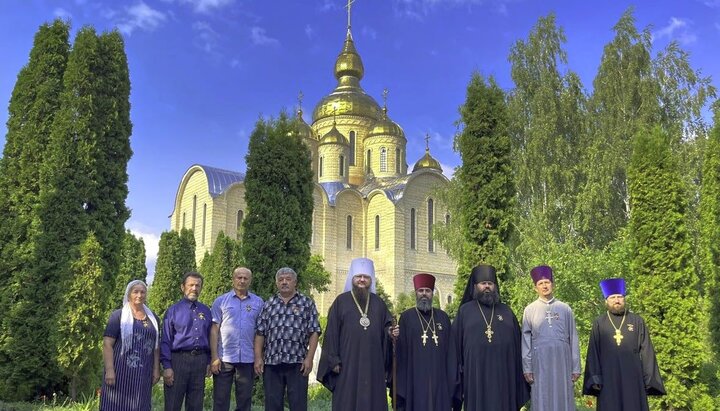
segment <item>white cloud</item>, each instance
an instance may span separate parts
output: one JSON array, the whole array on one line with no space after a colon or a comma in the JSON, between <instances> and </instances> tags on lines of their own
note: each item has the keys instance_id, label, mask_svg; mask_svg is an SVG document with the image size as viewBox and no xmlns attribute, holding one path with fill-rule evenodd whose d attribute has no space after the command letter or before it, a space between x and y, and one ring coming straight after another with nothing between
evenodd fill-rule
<instances>
[{"instance_id":1,"label":"white cloud","mask_svg":"<svg viewBox=\"0 0 720 411\"><path fill-rule=\"evenodd\" d=\"M68 11L62 8L57 8L53 11L53 15L57 18L63 19L64 20L68 20L72 18L72 14Z\"/></svg>"},{"instance_id":2,"label":"white cloud","mask_svg":"<svg viewBox=\"0 0 720 411\"><path fill-rule=\"evenodd\" d=\"M212 11L232 4L236 0L179 0L183 3L191 4L194 10L195 11L201 13L208 13Z\"/></svg>"},{"instance_id":3,"label":"white cloud","mask_svg":"<svg viewBox=\"0 0 720 411\"><path fill-rule=\"evenodd\" d=\"M136 4L127 8L126 7L127 17L118 24L118 29L123 33L129 35L136 29L151 31L157 28L160 24L164 22L166 18L165 14L150 7L142 1L141 1Z\"/></svg>"},{"instance_id":4,"label":"white cloud","mask_svg":"<svg viewBox=\"0 0 720 411\"><path fill-rule=\"evenodd\" d=\"M711 8L720 8L720 0L703 0L702 2L707 6Z\"/></svg>"},{"instance_id":5,"label":"white cloud","mask_svg":"<svg viewBox=\"0 0 720 411\"><path fill-rule=\"evenodd\" d=\"M455 169L455 167L447 164L441 163L440 163L442 170L443 174L449 179L452 179L454 175Z\"/></svg>"},{"instance_id":6,"label":"white cloud","mask_svg":"<svg viewBox=\"0 0 720 411\"><path fill-rule=\"evenodd\" d=\"M274 46L279 45L279 40L268 36L265 29L254 25L251 29L251 40L254 45L263 46Z\"/></svg>"},{"instance_id":7,"label":"white cloud","mask_svg":"<svg viewBox=\"0 0 720 411\"><path fill-rule=\"evenodd\" d=\"M234 69L241 68L242 66L240 59L236 58L232 58L229 63L230 67Z\"/></svg>"},{"instance_id":8,"label":"white cloud","mask_svg":"<svg viewBox=\"0 0 720 411\"><path fill-rule=\"evenodd\" d=\"M338 5L336 4L334 0L322 0L321 4L318 9L322 12L326 12L339 9Z\"/></svg>"},{"instance_id":9,"label":"white cloud","mask_svg":"<svg viewBox=\"0 0 720 411\"><path fill-rule=\"evenodd\" d=\"M305 35L306 35L308 39L313 39L315 32L311 25L307 24L305 27L304 32L305 30Z\"/></svg>"},{"instance_id":10,"label":"white cloud","mask_svg":"<svg viewBox=\"0 0 720 411\"><path fill-rule=\"evenodd\" d=\"M372 28L367 26L363 26L361 32L362 35L371 39L374 40L377 38L377 34L376 30Z\"/></svg>"},{"instance_id":11,"label":"white cloud","mask_svg":"<svg viewBox=\"0 0 720 411\"><path fill-rule=\"evenodd\" d=\"M218 44L219 34L211 27L209 23L203 21L193 22L192 28L196 35L194 42L197 47L208 53L214 53Z\"/></svg>"},{"instance_id":12,"label":"white cloud","mask_svg":"<svg viewBox=\"0 0 720 411\"><path fill-rule=\"evenodd\" d=\"M659 39L666 38L673 40L677 40L680 44L686 45L694 42L697 40L697 36L690 31L690 25L693 23L689 20L675 17L671 17L668 25L652 33L652 40L654 41Z\"/></svg>"},{"instance_id":13,"label":"white cloud","mask_svg":"<svg viewBox=\"0 0 720 411\"><path fill-rule=\"evenodd\" d=\"M154 277L155 267L159 250L160 235L151 231L149 228L144 226L140 223L129 221L128 222L125 227L135 236L143 239L146 255L146 265L148 272L148 280Z\"/></svg>"}]
</instances>

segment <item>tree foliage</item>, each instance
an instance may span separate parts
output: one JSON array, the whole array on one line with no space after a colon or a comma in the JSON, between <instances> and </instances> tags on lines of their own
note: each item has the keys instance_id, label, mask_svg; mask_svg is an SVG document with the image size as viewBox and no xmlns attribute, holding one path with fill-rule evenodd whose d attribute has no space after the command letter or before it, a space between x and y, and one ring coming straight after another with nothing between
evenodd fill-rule
<instances>
[{"instance_id":1,"label":"tree foliage","mask_svg":"<svg viewBox=\"0 0 720 411\"><path fill-rule=\"evenodd\" d=\"M302 292L307 294L327 292L329 290L330 278L331 274L324 268L324 261L323 256L312 254L306 268L298 279L298 289Z\"/></svg>"},{"instance_id":2,"label":"tree foliage","mask_svg":"<svg viewBox=\"0 0 720 411\"><path fill-rule=\"evenodd\" d=\"M158 256L154 276L148 294L148 305L158 317L162 318L166 310L173 304L182 298L181 284L184 273L191 271L196 271L195 252L195 241L193 231L189 229L182 229L179 233L174 231L163 232L160 237Z\"/></svg>"},{"instance_id":3,"label":"tree foliage","mask_svg":"<svg viewBox=\"0 0 720 411\"><path fill-rule=\"evenodd\" d=\"M247 171L245 180L247 212L243 224L242 250L245 263L253 272L253 290L264 298L275 292L274 273L285 265L292 268L302 277L310 258L310 246L313 203L312 193L314 185L309 151L297 133L296 123L284 112L276 119L259 119L250 138L248 153L246 157Z\"/></svg>"},{"instance_id":4,"label":"tree foliage","mask_svg":"<svg viewBox=\"0 0 720 411\"><path fill-rule=\"evenodd\" d=\"M207 253L201 262L200 271L204 278L202 291L200 297L201 301L210 306L218 296L229 291L232 285L232 271L243 264L240 241L231 238L227 236L221 231L216 239L215 244L211 253Z\"/></svg>"},{"instance_id":5,"label":"tree foliage","mask_svg":"<svg viewBox=\"0 0 720 411\"><path fill-rule=\"evenodd\" d=\"M135 237L129 230L125 232L121 253L121 261L117 276L114 280L115 285L114 290L109 297L111 307L118 308L122 306L122 300L127 284L131 281L137 279L144 279L147 277L146 256L145 247L143 239Z\"/></svg>"},{"instance_id":6,"label":"tree foliage","mask_svg":"<svg viewBox=\"0 0 720 411\"><path fill-rule=\"evenodd\" d=\"M71 264L73 279L68 285L59 312L59 318L64 319L58 323L57 338L57 358L59 366L70 383L70 397L74 400L78 399L78 394L92 395L99 382L98 374L102 357L100 340L106 316L103 310L106 298L101 287L96 286L102 282L102 248L92 232L81 245L79 251L80 257Z\"/></svg>"},{"instance_id":7,"label":"tree foliage","mask_svg":"<svg viewBox=\"0 0 720 411\"><path fill-rule=\"evenodd\" d=\"M688 209L687 188L678 166L677 157L671 149L672 139L666 131L657 126L649 130L643 130L636 136L630 167L628 171L630 200L632 208L629 225L632 244L631 282L635 309L643 315L651 332L660 368L668 394L659 401L663 408L674 409L691 409L696 401L707 401L707 388L699 379L699 374L705 362L709 360L704 327L706 323L703 299L698 290L698 277L693 264L692 240L687 229L686 214Z\"/></svg>"}]
</instances>

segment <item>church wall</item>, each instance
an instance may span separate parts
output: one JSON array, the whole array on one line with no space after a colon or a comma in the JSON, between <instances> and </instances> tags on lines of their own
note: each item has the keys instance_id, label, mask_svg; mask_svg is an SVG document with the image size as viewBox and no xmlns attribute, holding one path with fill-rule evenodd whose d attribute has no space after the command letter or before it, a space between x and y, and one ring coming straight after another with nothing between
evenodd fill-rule
<instances>
[{"instance_id":1,"label":"church wall","mask_svg":"<svg viewBox=\"0 0 720 411\"><path fill-rule=\"evenodd\" d=\"M212 232L213 212L213 200L209 193L207 178L204 172L200 167L194 169L189 176L186 176L185 185L181 187L179 205L174 211L171 220L176 222L173 227L176 231L185 228L192 229L193 231L196 243L196 263L200 261L205 251L214 240L215 236ZM206 213L205 236L205 246L202 245L203 209L203 205L207 205ZM195 221L193 226L193 198L195 198ZM185 223L183 226L183 213L185 213Z\"/></svg>"},{"instance_id":2,"label":"church wall","mask_svg":"<svg viewBox=\"0 0 720 411\"><path fill-rule=\"evenodd\" d=\"M336 241L333 245L336 251L336 276L337 280L335 290L337 294L343 292L348 269L352 259L365 255L366 245L365 228L366 224L365 220L364 201L358 192L352 190L348 190L340 193L336 199L334 210L337 217L337 223L334 228L336 233ZM352 215L352 244L351 248L347 248L347 217Z\"/></svg>"},{"instance_id":3,"label":"church wall","mask_svg":"<svg viewBox=\"0 0 720 411\"><path fill-rule=\"evenodd\" d=\"M347 181L348 177L348 169L347 165L348 157L348 147L340 144L321 144L319 147L318 162L323 158L322 176L320 176L318 170L318 182L328 182ZM341 155L345 157L343 175L340 177L340 164L339 159Z\"/></svg>"},{"instance_id":4,"label":"church wall","mask_svg":"<svg viewBox=\"0 0 720 411\"><path fill-rule=\"evenodd\" d=\"M339 115L334 118L330 117L325 118L313 123L312 127L319 136L324 136L332 127L334 122L337 129L349 140L351 131L356 132L355 166L349 166L349 183L355 185L362 185L365 181L364 146L364 141L370 128L374 123L375 119L352 115Z\"/></svg>"},{"instance_id":5,"label":"church wall","mask_svg":"<svg viewBox=\"0 0 720 411\"><path fill-rule=\"evenodd\" d=\"M397 163L396 158L396 149L400 148L400 167L401 173L405 168L402 153L405 147L405 140L396 137L388 136L373 136L365 139L365 150L372 150L371 163L371 167L375 176L380 178L387 177L395 177L401 175L397 171L396 167ZM386 166L385 171L382 171L381 164L381 151L384 147L386 151Z\"/></svg>"},{"instance_id":6,"label":"church wall","mask_svg":"<svg viewBox=\"0 0 720 411\"><path fill-rule=\"evenodd\" d=\"M247 216L247 206L245 202L245 190L244 183L238 183L231 186L223 195L225 202L222 212L218 209L221 207L216 206L217 210L214 215L214 222L213 226L216 227L218 232L222 229L226 235L234 239L238 239L239 230L241 233L241 227L238 227L238 211L241 210L243 215L242 220Z\"/></svg>"},{"instance_id":7,"label":"church wall","mask_svg":"<svg viewBox=\"0 0 720 411\"><path fill-rule=\"evenodd\" d=\"M382 192L370 193L367 211L365 235L367 239L366 256L374 261L376 270L376 277L382 284L386 292L391 296L395 296L395 264L396 260L395 245L397 240L395 227L396 223L396 217L395 206ZM379 247L375 248L375 217L380 216L379 233Z\"/></svg>"},{"instance_id":8,"label":"church wall","mask_svg":"<svg viewBox=\"0 0 720 411\"><path fill-rule=\"evenodd\" d=\"M447 181L439 174L429 171L425 171L408 181L403 197L398 203L399 212L404 220L405 229L402 233L404 246L401 252L403 263L403 273L398 279L398 292L412 293L414 289L412 282L412 276L420 272L426 272L436 276L436 287L440 292L443 307L447 302L446 296L452 293L456 276L457 265L437 241L434 241L434 251L428 251L428 198L434 198L434 224L444 224L446 213L446 207L439 203L433 194L437 187L446 185ZM416 248L411 250L410 229L411 208L416 209Z\"/></svg>"}]
</instances>

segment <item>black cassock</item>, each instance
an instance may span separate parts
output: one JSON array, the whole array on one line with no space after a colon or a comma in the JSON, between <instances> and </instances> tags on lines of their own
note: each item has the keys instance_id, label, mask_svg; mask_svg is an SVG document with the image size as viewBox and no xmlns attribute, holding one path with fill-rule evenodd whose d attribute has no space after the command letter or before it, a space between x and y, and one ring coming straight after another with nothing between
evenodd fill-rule
<instances>
[{"instance_id":1,"label":"black cassock","mask_svg":"<svg viewBox=\"0 0 720 411\"><path fill-rule=\"evenodd\" d=\"M529 387L523 376L521 357L521 330L516 317L506 304L496 303L491 325L493 340L489 342L486 334L487 326L476 300L471 300L460 307L452 327L455 340L459 371L454 394L454 408L459 411L461 402L465 410L472 411L488 410L497 411L518 411L529 399ZM491 317L491 307L481 306L488 322Z\"/></svg>"},{"instance_id":2,"label":"black cassock","mask_svg":"<svg viewBox=\"0 0 720 411\"><path fill-rule=\"evenodd\" d=\"M603 314L594 321L590 338L587 355L583 386L583 394L597 396L597 410L608 411L648 411L647 395L665 395L665 391L648 331L642 318L635 314L628 312L623 324L621 315L611 314L614 326L610 322L607 314ZM619 346L615 337L615 327L621 327L622 340ZM593 389L592 385L600 385L600 390Z\"/></svg>"},{"instance_id":3,"label":"black cassock","mask_svg":"<svg viewBox=\"0 0 720 411\"><path fill-rule=\"evenodd\" d=\"M368 313L370 324L366 330L359 322L361 315L349 291L339 295L330 307L317 374L318 380L332 392L332 410L387 411L386 377L389 371L390 361L387 356L389 341L386 328L392 324L392 318L385 303L373 293L368 294L370 299ZM341 367L340 374L335 374L332 370L339 363Z\"/></svg>"},{"instance_id":4,"label":"black cassock","mask_svg":"<svg viewBox=\"0 0 720 411\"><path fill-rule=\"evenodd\" d=\"M412 308L402 313L400 317L400 336L398 340L396 351L397 359L397 383L398 409L410 411L450 411L452 404L453 383L456 379L454 362L454 341L452 337L451 325L448 315L439 309L433 308L433 316L437 341L437 346L433 339L431 330L426 331L425 345L422 338L423 329L432 328L432 324L421 323L416 309ZM430 321L430 313L420 313L426 321Z\"/></svg>"}]
</instances>

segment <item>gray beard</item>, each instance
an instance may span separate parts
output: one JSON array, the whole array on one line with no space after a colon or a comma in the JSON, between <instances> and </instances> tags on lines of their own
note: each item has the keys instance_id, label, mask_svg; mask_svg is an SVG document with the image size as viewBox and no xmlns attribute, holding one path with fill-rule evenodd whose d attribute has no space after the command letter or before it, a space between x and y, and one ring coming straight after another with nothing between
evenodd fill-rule
<instances>
[{"instance_id":1,"label":"gray beard","mask_svg":"<svg viewBox=\"0 0 720 411\"><path fill-rule=\"evenodd\" d=\"M494 291L482 292L475 291L474 294L475 299L481 304L488 307L498 303L499 301L499 295L496 290L492 290Z\"/></svg>"},{"instance_id":2,"label":"gray beard","mask_svg":"<svg viewBox=\"0 0 720 411\"><path fill-rule=\"evenodd\" d=\"M357 286L353 285L352 287L352 291L355 297L362 308L364 309L366 303L369 296L369 290L366 288L358 288Z\"/></svg>"},{"instance_id":3,"label":"gray beard","mask_svg":"<svg viewBox=\"0 0 720 411\"><path fill-rule=\"evenodd\" d=\"M429 312L432 308L432 301L429 299L424 297L420 298L416 298L416 305L418 309L419 310L423 312Z\"/></svg>"}]
</instances>

